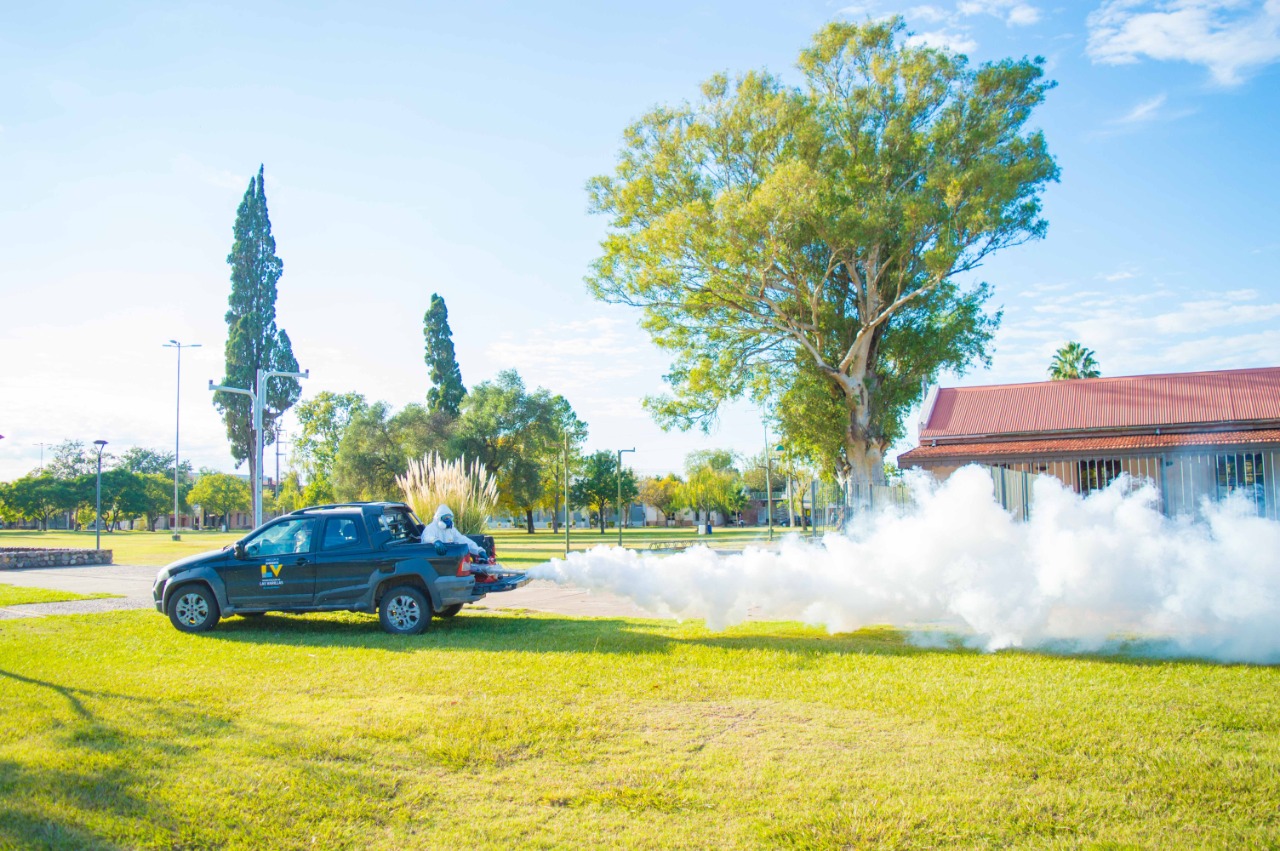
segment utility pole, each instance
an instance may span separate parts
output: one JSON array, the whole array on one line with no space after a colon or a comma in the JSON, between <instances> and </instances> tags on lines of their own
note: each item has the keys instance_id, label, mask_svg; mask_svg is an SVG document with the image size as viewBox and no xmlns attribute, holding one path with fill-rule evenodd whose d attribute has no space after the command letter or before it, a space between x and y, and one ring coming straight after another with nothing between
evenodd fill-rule
<instances>
[{"instance_id":1,"label":"utility pole","mask_svg":"<svg viewBox=\"0 0 1280 851\"><path fill-rule=\"evenodd\" d=\"M768 530L769 540L772 541L774 536L772 506L771 467L772 448L769 443L767 421L764 425L766 472L766 499Z\"/></svg>"},{"instance_id":2,"label":"utility pole","mask_svg":"<svg viewBox=\"0 0 1280 851\"><path fill-rule=\"evenodd\" d=\"M177 541L181 539L177 531L179 520L179 469L180 402L181 348L199 348L202 344L183 344L175 340L170 340L168 344L163 344L163 347L177 348L177 376L175 402L175 441L174 496L174 514L173 527L171 528L172 540Z\"/></svg>"},{"instance_id":3,"label":"utility pole","mask_svg":"<svg viewBox=\"0 0 1280 851\"><path fill-rule=\"evenodd\" d=\"M274 442L275 448L275 475L274 496L278 499L280 488L280 451L285 433L283 431L280 425L279 420L276 423L276 438Z\"/></svg>"},{"instance_id":4,"label":"utility pole","mask_svg":"<svg viewBox=\"0 0 1280 851\"><path fill-rule=\"evenodd\" d=\"M32 445L36 445L40 447L40 465L39 469L41 474L43 474L43 451L47 443L42 442L30 444Z\"/></svg>"},{"instance_id":5,"label":"utility pole","mask_svg":"<svg viewBox=\"0 0 1280 851\"><path fill-rule=\"evenodd\" d=\"M618 515L618 546L622 547L623 543L622 530L623 519L622 508L622 468L621 455L625 452L635 453L635 448L631 449L621 449L617 451L618 465L617 475L618 489L618 501L617 505Z\"/></svg>"},{"instance_id":6,"label":"utility pole","mask_svg":"<svg viewBox=\"0 0 1280 851\"><path fill-rule=\"evenodd\" d=\"M569 439L567 429L564 436L564 453L563 457L564 467L564 494L565 516L564 521L565 545L565 555L569 554L571 546L570 537L570 529L571 517L569 500L570 496L569 467Z\"/></svg>"},{"instance_id":7,"label":"utility pole","mask_svg":"<svg viewBox=\"0 0 1280 851\"><path fill-rule=\"evenodd\" d=\"M273 377L289 377L303 379L309 378L309 370L299 373L292 372L266 371L258 369L256 373L255 389L236 388L222 385L216 385L209 379L209 390L227 392L247 396L251 399L253 417L252 428L254 439L254 473L252 485L254 521L254 529L262 524L262 497L263 407L265 400L266 383Z\"/></svg>"},{"instance_id":8,"label":"utility pole","mask_svg":"<svg viewBox=\"0 0 1280 851\"><path fill-rule=\"evenodd\" d=\"M97 449L96 505L95 534L95 550L100 550L101 520L101 469L102 451L108 442L102 439L93 441Z\"/></svg>"}]
</instances>

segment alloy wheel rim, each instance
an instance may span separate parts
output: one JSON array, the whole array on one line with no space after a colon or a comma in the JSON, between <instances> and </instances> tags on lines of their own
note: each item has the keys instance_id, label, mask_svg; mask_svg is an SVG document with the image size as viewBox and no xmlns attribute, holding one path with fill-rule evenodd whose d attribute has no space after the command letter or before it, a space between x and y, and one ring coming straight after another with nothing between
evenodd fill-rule
<instances>
[{"instance_id":1,"label":"alloy wheel rim","mask_svg":"<svg viewBox=\"0 0 1280 851\"><path fill-rule=\"evenodd\" d=\"M395 627L400 630L411 629L417 625L421 618L421 612L417 601L408 595L401 595L393 598L388 606L388 618Z\"/></svg>"},{"instance_id":2,"label":"alloy wheel rim","mask_svg":"<svg viewBox=\"0 0 1280 851\"><path fill-rule=\"evenodd\" d=\"M197 626L201 624L207 619L209 612L207 601L200 595L192 593L181 597L176 606L176 613L179 620L190 626Z\"/></svg>"}]
</instances>

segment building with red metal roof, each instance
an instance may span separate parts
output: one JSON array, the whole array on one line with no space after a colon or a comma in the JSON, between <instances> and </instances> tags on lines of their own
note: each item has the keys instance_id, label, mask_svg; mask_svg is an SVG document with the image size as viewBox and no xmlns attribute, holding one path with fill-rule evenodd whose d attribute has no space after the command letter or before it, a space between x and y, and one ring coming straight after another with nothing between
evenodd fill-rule
<instances>
[{"instance_id":1,"label":"building with red metal roof","mask_svg":"<svg viewBox=\"0 0 1280 851\"><path fill-rule=\"evenodd\" d=\"M1276 518L1278 502L1276 467L1280 457L1280 367L1256 369L1050 381L1022 384L938 389L928 394L920 422L920 445L899 457L900 468L921 467L942 478L966 463L978 463L1033 474L1051 474L1082 494L1103 487L1124 473L1156 483L1166 514L1194 513L1203 497L1216 499L1240 490L1253 501L1263 515Z\"/></svg>"}]
</instances>

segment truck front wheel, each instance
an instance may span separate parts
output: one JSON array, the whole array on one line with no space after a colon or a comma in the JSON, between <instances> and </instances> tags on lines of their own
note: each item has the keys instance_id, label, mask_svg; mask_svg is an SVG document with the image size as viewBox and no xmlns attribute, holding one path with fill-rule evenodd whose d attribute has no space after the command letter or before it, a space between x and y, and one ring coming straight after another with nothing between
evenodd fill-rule
<instances>
[{"instance_id":1,"label":"truck front wheel","mask_svg":"<svg viewBox=\"0 0 1280 851\"><path fill-rule=\"evenodd\" d=\"M431 606L422 591L412 586L399 586L389 590L382 598L379 605L379 613L381 625L388 633L400 635L414 635L422 633L430 624L431 616Z\"/></svg>"},{"instance_id":2,"label":"truck front wheel","mask_svg":"<svg viewBox=\"0 0 1280 851\"><path fill-rule=\"evenodd\" d=\"M220 620L220 610L215 596L206 586L199 584L188 584L173 592L168 602L167 611L172 624L181 631L191 633L203 632L212 629Z\"/></svg>"}]
</instances>

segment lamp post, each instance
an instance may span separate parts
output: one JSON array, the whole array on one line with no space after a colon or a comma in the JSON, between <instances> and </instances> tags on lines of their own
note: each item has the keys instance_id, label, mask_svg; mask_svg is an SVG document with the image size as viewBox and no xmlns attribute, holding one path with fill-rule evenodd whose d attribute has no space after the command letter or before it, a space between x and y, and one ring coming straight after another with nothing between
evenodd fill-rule
<instances>
[{"instance_id":1,"label":"lamp post","mask_svg":"<svg viewBox=\"0 0 1280 851\"><path fill-rule=\"evenodd\" d=\"M164 347L175 348L177 352L177 376L175 402L176 411L175 418L175 449L174 472L174 517L172 531L172 540L177 541L181 538L177 531L179 519L179 473L180 397L181 353L184 344L172 339ZM202 344L185 344L185 348L199 348Z\"/></svg>"},{"instance_id":2,"label":"lamp post","mask_svg":"<svg viewBox=\"0 0 1280 851\"><path fill-rule=\"evenodd\" d=\"M766 472L766 503L768 530L768 539L772 542L774 534L772 506L771 465L772 450L769 444L767 421L764 426Z\"/></svg>"},{"instance_id":3,"label":"lamp post","mask_svg":"<svg viewBox=\"0 0 1280 851\"><path fill-rule=\"evenodd\" d=\"M253 389L238 388L222 385L214 385L211 379L208 386L210 391L219 391L248 396L251 401L253 418L252 429L254 436L254 472L252 486L254 521L254 529L262 524L262 457L263 443L262 418L267 382L273 377L289 377L303 379L309 378L309 369L300 373L276 371L265 371L258 368Z\"/></svg>"},{"instance_id":4,"label":"lamp post","mask_svg":"<svg viewBox=\"0 0 1280 851\"><path fill-rule=\"evenodd\" d=\"M617 451L618 465L617 477L618 485L618 546L621 547L623 543L622 528L623 519L622 508L622 468L621 455L625 452L635 452L634 448L630 449L621 449Z\"/></svg>"},{"instance_id":5,"label":"lamp post","mask_svg":"<svg viewBox=\"0 0 1280 851\"><path fill-rule=\"evenodd\" d=\"M97 448L96 503L95 540L95 550L100 550L101 516L101 468L102 452L108 441L99 439L94 441L94 444Z\"/></svg>"}]
</instances>

